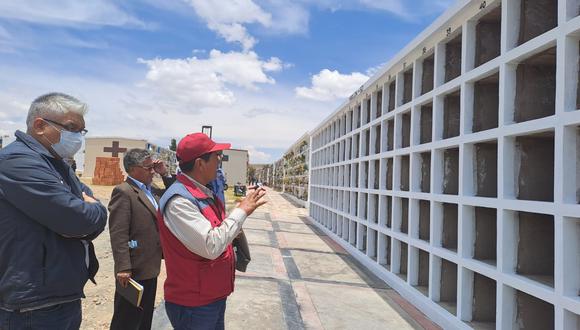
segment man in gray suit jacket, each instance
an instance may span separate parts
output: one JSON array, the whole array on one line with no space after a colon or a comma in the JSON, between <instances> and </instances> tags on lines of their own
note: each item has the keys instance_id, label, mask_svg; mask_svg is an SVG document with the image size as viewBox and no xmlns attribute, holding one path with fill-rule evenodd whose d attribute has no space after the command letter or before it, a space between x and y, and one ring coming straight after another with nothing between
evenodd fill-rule
<instances>
[{"instance_id":1,"label":"man in gray suit jacket","mask_svg":"<svg viewBox=\"0 0 580 330\"><path fill-rule=\"evenodd\" d=\"M133 305L117 292L115 293L114 314L111 323L111 329L150 329L154 307L155 296L162 255L156 219L159 198L164 191L152 186L153 176L157 173L161 175L167 188L174 181L169 176L165 164L159 160L153 160L150 153L146 150L140 149L131 149L124 154L123 165L128 175L127 180L114 188L108 208L110 212L109 221L110 236L114 260L117 285L126 286L131 277L142 285L144 290L140 308Z\"/></svg>"}]
</instances>

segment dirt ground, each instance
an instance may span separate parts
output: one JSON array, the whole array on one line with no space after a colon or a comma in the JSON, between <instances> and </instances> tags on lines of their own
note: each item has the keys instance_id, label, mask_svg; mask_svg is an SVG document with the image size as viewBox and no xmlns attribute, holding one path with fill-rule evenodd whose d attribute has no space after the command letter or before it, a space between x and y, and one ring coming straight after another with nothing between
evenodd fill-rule
<instances>
[{"instance_id":1,"label":"dirt ground","mask_svg":"<svg viewBox=\"0 0 580 330\"><path fill-rule=\"evenodd\" d=\"M114 262L111 249L109 231L107 226L103 233L94 241L95 251L99 261L100 267L95 279L98 285L94 285L90 280L85 287L85 291L86 299L82 301L83 311L83 318L81 329L109 329L111 319L113 311L114 291L115 287L114 266ZM114 186L103 186L91 185L87 180L82 180L85 184L89 185L98 199L107 207ZM156 306L160 303L163 298L163 286L166 276L164 264L162 262L161 272L158 278L158 283L156 299ZM231 189L226 194L227 203L226 208L231 209L234 205Z\"/></svg>"}]
</instances>

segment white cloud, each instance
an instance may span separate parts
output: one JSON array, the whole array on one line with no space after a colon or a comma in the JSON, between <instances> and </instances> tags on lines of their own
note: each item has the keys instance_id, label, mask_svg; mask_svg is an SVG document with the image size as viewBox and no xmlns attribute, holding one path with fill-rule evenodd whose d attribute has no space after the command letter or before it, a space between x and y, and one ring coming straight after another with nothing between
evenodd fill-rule
<instances>
[{"instance_id":1,"label":"white cloud","mask_svg":"<svg viewBox=\"0 0 580 330\"><path fill-rule=\"evenodd\" d=\"M15 51L14 46L14 39L10 33L4 28L0 25L0 52L8 53L12 53Z\"/></svg>"},{"instance_id":2,"label":"white cloud","mask_svg":"<svg viewBox=\"0 0 580 330\"><path fill-rule=\"evenodd\" d=\"M272 114L279 114L280 112L281 111L269 108L253 108L246 111L243 113L245 117L250 118L255 118L255 117L267 115Z\"/></svg>"},{"instance_id":3,"label":"white cloud","mask_svg":"<svg viewBox=\"0 0 580 330\"><path fill-rule=\"evenodd\" d=\"M336 70L331 71L327 69L324 69L312 77L311 87L299 87L295 89L296 94L298 97L320 101L330 101L348 97L357 89L369 79L367 75L357 72L349 74L342 74Z\"/></svg>"},{"instance_id":4,"label":"white cloud","mask_svg":"<svg viewBox=\"0 0 580 330\"><path fill-rule=\"evenodd\" d=\"M371 77L381 70L381 68L385 66L388 62L383 62L375 66L368 68L365 72L367 76Z\"/></svg>"},{"instance_id":5,"label":"white cloud","mask_svg":"<svg viewBox=\"0 0 580 330\"><path fill-rule=\"evenodd\" d=\"M146 64L149 70L146 75L146 79L143 85L157 95L160 102L166 101L165 105L171 108L181 105L188 106L183 110L194 111L199 111L200 108L211 107L218 107L231 105L235 100L234 94L226 88L223 81L213 69L206 65L207 60L200 60L195 57L184 59L162 59L146 60L140 59L139 62Z\"/></svg>"},{"instance_id":6,"label":"white cloud","mask_svg":"<svg viewBox=\"0 0 580 330\"><path fill-rule=\"evenodd\" d=\"M8 32L6 29L1 26L0 27L0 38L5 39L9 39L11 38L11 34L9 33Z\"/></svg>"},{"instance_id":7,"label":"white cloud","mask_svg":"<svg viewBox=\"0 0 580 330\"><path fill-rule=\"evenodd\" d=\"M405 20L410 21L416 20L422 17L438 13L450 6L456 0L418 0L414 1L392 0L301 0L297 1L277 0L185 0L194 10L197 15L206 23L208 28L217 33L228 42L239 43L245 51L252 49L258 40L248 31L248 26L255 25L262 27L260 34L307 34L309 28L310 12L314 7L318 10L340 11L354 11L367 10L388 12ZM179 12L183 12L181 5L176 2L156 0L144 0L154 6Z\"/></svg>"},{"instance_id":8,"label":"white cloud","mask_svg":"<svg viewBox=\"0 0 580 330\"><path fill-rule=\"evenodd\" d=\"M146 64L148 68L146 79L142 85L149 88L152 92L158 96L158 101L164 102L166 106L173 108L185 106L186 111L193 111L205 108L222 107L232 105L235 101L235 96L230 86L242 87L248 90L258 90L257 84L275 84L275 80L266 73L271 72L281 71L284 65L280 59L274 57L267 60L261 60L255 52L233 52L224 53L215 49L210 51L208 59L202 59L195 57L183 59L159 59L147 60L139 59L140 63Z\"/></svg>"},{"instance_id":9,"label":"white cloud","mask_svg":"<svg viewBox=\"0 0 580 330\"><path fill-rule=\"evenodd\" d=\"M98 37L94 38L81 38L64 29L49 29L40 34L34 29L29 26L12 24L10 27L10 31L0 25L0 53L9 53L20 54L26 51L36 52L45 47L52 47L57 46L61 48L102 49L106 49L110 47L109 42Z\"/></svg>"},{"instance_id":10,"label":"white cloud","mask_svg":"<svg viewBox=\"0 0 580 330\"><path fill-rule=\"evenodd\" d=\"M29 105L25 102L31 102L28 98L17 90L8 90L6 91L0 91L0 104L2 104L2 108L0 112L0 135L12 135L16 129L23 129L25 126L25 122Z\"/></svg>"},{"instance_id":11,"label":"white cloud","mask_svg":"<svg viewBox=\"0 0 580 330\"><path fill-rule=\"evenodd\" d=\"M309 8L305 6L305 4L299 2L283 0L263 0L259 3L264 9L272 15L272 23L265 32L267 33L284 34L306 34L308 31L310 15Z\"/></svg>"},{"instance_id":12,"label":"white cloud","mask_svg":"<svg viewBox=\"0 0 580 330\"><path fill-rule=\"evenodd\" d=\"M411 1L399 0L306 0L307 3L314 5L320 8L332 11L373 10L388 12L405 20L409 21L413 21L425 16L436 14L447 8L458 0L415 0Z\"/></svg>"},{"instance_id":13,"label":"white cloud","mask_svg":"<svg viewBox=\"0 0 580 330\"><path fill-rule=\"evenodd\" d=\"M399 16L407 17L410 13L405 10L404 0L384 0L378 1L374 0L358 0L361 4L369 8L392 12L393 13Z\"/></svg>"},{"instance_id":14,"label":"white cloud","mask_svg":"<svg viewBox=\"0 0 580 330\"><path fill-rule=\"evenodd\" d=\"M414 21L422 17L440 13L442 11L458 0L416 0L412 1L396 0L356 0L362 5L370 9L374 9L389 12L406 20Z\"/></svg>"},{"instance_id":15,"label":"white cloud","mask_svg":"<svg viewBox=\"0 0 580 330\"><path fill-rule=\"evenodd\" d=\"M216 32L228 42L238 42L242 45L244 50L249 50L255 45L256 39L247 33L245 24L258 23L266 27L271 25L271 15L263 10L263 9L251 0L224 0L220 1L208 0L189 0L189 2L196 12L207 24L208 28Z\"/></svg>"},{"instance_id":16,"label":"white cloud","mask_svg":"<svg viewBox=\"0 0 580 330\"><path fill-rule=\"evenodd\" d=\"M274 160L272 158L272 155L269 154L258 150L255 146L251 145L247 145L242 148L242 149L247 150L250 158L250 163L256 164L263 163L268 163Z\"/></svg>"},{"instance_id":17,"label":"white cloud","mask_svg":"<svg viewBox=\"0 0 580 330\"><path fill-rule=\"evenodd\" d=\"M328 102L323 104L295 97L293 90L283 86L264 84L260 93L243 88L232 89L236 97L228 107L198 108L179 97L179 91L174 95L153 93L151 88L142 88L136 85L139 79L145 79L147 67L140 69L116 67L116 71L123 73L124 81L105 81L89 77L22 67L15 67L0 63L0 134L13 134L15 129L26 129L25 120L28 106L32 100L42 94L53 91L65 92L89 104L89 111L85 119L89 137L116 136L149 140L163 146L169 145L171 138L179 139L189 133L201 130L201 125L213 125L215 141L232 143L235 148L241 149L247 146L255 146L256 150L249 160L253 163L267 162L268 153L271 161L275 159L305 132L313 128L338 105ZM143 77L132 80L136 76Z\"/></svg>"},{"instance_id":18,"label":"white cloud","mask_svg":"<svg viewBox=\"0 0 580 330\"><path fill-rule=\"evenodd\" d=\"M66 26L87 24L92 25L127 26L131 26L144 27L145 25L142 21L126 12L117 5L116 1L108 0L79 1L75 0L55 0L51 1L37 0L22 0L18 1L0 1L0 17L19 20L34 23Z\"/></svg>"}]
</instances>

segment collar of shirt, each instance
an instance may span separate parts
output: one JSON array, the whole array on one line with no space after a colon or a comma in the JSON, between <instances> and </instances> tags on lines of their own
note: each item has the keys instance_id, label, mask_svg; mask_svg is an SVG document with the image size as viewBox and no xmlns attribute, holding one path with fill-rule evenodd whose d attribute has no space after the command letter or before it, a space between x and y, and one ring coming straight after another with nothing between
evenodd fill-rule
<instances>
[{"instance_id":1,"label":"collar of shirt","mask_svg":"<svg viewBox=\"0 0 580 330\"><path fill-rule=\"evenodd\" d=\"M128 175L128 179L129 177L137 186L139 188L142 190L146 191L151 192L151 187L146 185L139 181Z\"/></svg>"},{"instance_id":2,"label":"collar of shirt","mask_svg":"<svg viewBox=\"0 0 580 330\"><path fill-rule=\"evenodd\" d=\"M196 185L197 189L198 188L208 196L212 198L213 198L213 194L212 190L204 186L191 177L182 172L181 174L182 174Z\"/></svg>"},{"instance_id":3,"label":"collar of shirt","mask_svg":"<svg viewBox=\"0 0 580 330\"><path fill-rule=\"evenodd\" d=\"M139 189L143 191L155 209L158 209L158 204L153 195L151 189L151 187L146 185L130 176L128 176L137 186Z\"/></svg>"}]
</instances>

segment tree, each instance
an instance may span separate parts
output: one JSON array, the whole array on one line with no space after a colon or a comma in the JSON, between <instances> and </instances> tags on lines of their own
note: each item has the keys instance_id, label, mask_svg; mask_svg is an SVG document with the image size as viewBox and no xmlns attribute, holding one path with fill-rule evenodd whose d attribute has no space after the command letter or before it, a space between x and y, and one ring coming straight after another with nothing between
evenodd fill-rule
<instances>
[{"instance_id":1,"label":"tree","mask_svg":"<svg viewBox=\"0 0 580 330\"><path fill-rule=\"evenodd\" d=\"M169 149L172 151L176 151L177 146L176 145L176 139L172 138L171 141L171 143Z\"/></svg>"},{"instance_id":2,"label":"tree","mask_svg":"<svg viewBox=\"0 0 580 330\"><path fill-rule=\"evenodd\" d=\"M256 179L256 168L251 165L249 165L247 171L247 179L249 183L252 179Z\"/></svg>"}]
</instances>

